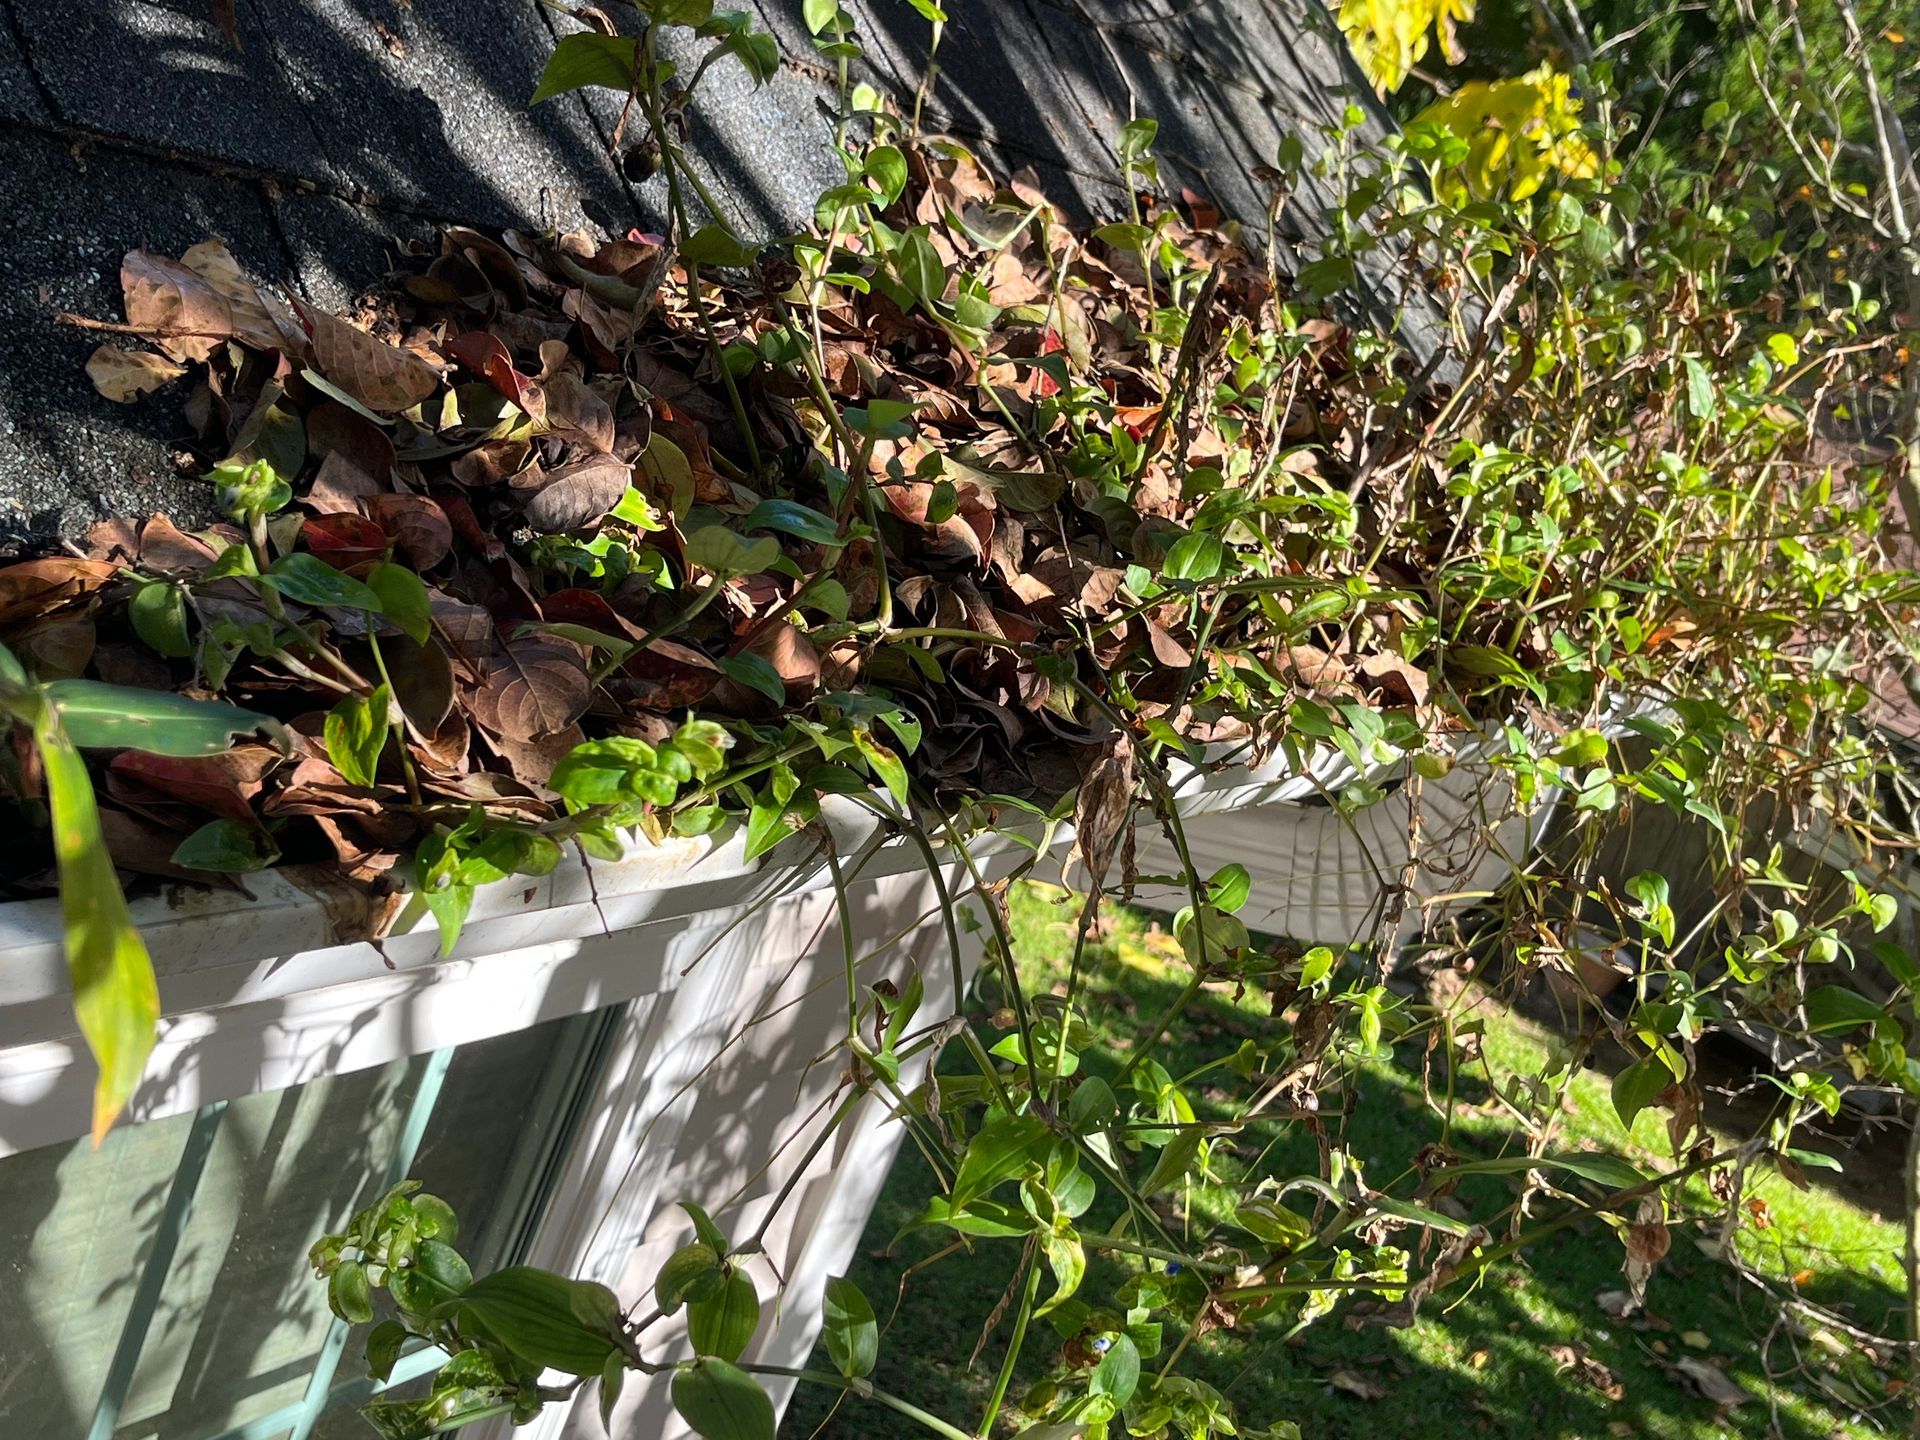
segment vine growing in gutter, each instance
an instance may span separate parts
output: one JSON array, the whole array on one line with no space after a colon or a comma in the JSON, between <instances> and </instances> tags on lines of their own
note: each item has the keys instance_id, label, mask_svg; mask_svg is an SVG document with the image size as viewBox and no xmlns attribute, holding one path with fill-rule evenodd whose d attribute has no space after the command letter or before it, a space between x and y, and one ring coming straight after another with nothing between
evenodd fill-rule
<instances>
[{"instance_id":1,"label":"vine growing in gutter","mask_svg":"<svg viewBox=\"0 0 1920 1440\"><path fill-rule=\"evenodd\" d=\"M1888 876L1913 827L1875 686L1911 663L1916 580L1893 556L1888 505L1910 473L1877 419L1911 372L1876 229L1900 177L1849 208L1783 214L1777 157L1731 116L1688 164L1636 169L1580 101L1608 77L1547 70L1454 96L1379 148L1358 143L1359 113L1263 166L1271 225L1314 171L1337 195L1296 275L1197 199L1169 204L1147 118L1114 137L1128 218L1078 229L1029 185L1005 182L848 84L858 26L837 4L804 7L821 55L836 65L844 182L820 198L814 231L759 250L742 242L699 168L694 96L716 63L768 79L779 61L769 38L703 0L654 0L637 37L601 25L560 42L534 99L597 86L619 98L627 170L661 177L665 230L617 239L450 231L358 325L277 301L213 241L176 260L134 251L124 269L128 324L160 353L105 347L89 368L125 400L195 367L200 450L232 525L190 536L161 519L105 526L88 552L0 570L1 702L39 743L6 777L16 804L76 815L84 776L43 698L89 671L249 702L205 759L122 752L102 772L111 826L82 850L54 841L65 896L117 893L101 845L125 868L177 879L317 862L366 885L380 930L428 910L451 951L477 886L662 839L743 833L744 854L821 854L842 894L869 857L834 853L819 808L838 796L918 847L943 895L955 974L961 909L987 934L985 977L1014 1020L992 1047L967 1024L921 1016L921 981L868 976L847 932L846 1094L807 1143L819 1148L862 1096L892 1107L940 1178L922 1223L1009 1253L1011 1338L982 1416L931 1416L888 1390L873 1305L844 1279L824 1297L831 1372L803 1372L945 1436L1024 1435L1290 1435L1287 1416L1247 1417L1179 1365L1206 1329L1275 1317L1400 1325L1543 1236L1596 1216L1614 1227L1637 1298L1679 1225L1720 1225L1726 1258L1764 1277L1733 1242L1747 1172L1819 1163L1795 1135L1856 1089L1920 1090L1906 1047L1915 963L1879 937L1899 914ZM1371 935L1255 938L1244 867L1194 873L1170 769L1265 763L1279 756L1345 817L1403 795L1418 835L1423 788L1469 762L1491 777L1465 844L1484 851L1503 816L1560 796L1570 820L1486 907L1516 974L1629 953L1634 1002L1612 1028L1634 1056L1612 1093L1620 1117L1669 1110L1672 1163L1651 1175L1622 1158L1556 1148L1554 1115L1573 1062L1513 1089L1527 1144L1503 1154L1356 1154L1337 1097L1358 1060L1415 1044L1470 1065L1473 1034L1388 986L1413 876L1382 873ZM597 1391L609 1413L629 1373L666 1376L680 1414L709 1440L771 1436L774 1410L744 1358L763 1313L749 1268L767 1231L733 1238L688 1197L692 1235L640 1301L526 1266L473 1277L446 1205L402 1184L313 1248L336 1314L363 1324L375 1379L417 1340L448 1351L426 1399L374 1401L368 1416L388 1437L421 1436ZM1145 817L1167 829L1189 900L1172 926L1190 975L1111 1080L1085 1073L1080 959L1103 905L1135 884L1131 833ZM967 845L1011 816L1072 825L1086 895L1066 994L1029 992L1003 906ZM1766 1127L1728 1151L1700 1131L1695 1040L1733 1022L1804 1042ZM1713 837L1723 881L1713 913L1683 929L1666 877L1596 868L1614 818L1661 806ZM1266 993L1273 1026L1218 1059L1231 1115L1205 1119L1156 1053L1211 984ZM1811 816L1850 849L1844 885L1814 894L1775 848ZM124 1045L158 1010L125 922L109 907ZM1263 1174L1257 1142L1290 1125L1321 1139L1315 1174ZM1442 1203L1465 1175L1521 1176L1512 1204L1478 1215ZM1053 1334L1060 1359L1042 1383L1014 1393L1019 1357ZM1083 1294L1090 1251L1132 1267L1112 1293ZM1475 944L1439 906L1423 919L1441 955ZM1407 306L1377 329L1350 318L1362 292Z\"/></svg>"}]
</instances>

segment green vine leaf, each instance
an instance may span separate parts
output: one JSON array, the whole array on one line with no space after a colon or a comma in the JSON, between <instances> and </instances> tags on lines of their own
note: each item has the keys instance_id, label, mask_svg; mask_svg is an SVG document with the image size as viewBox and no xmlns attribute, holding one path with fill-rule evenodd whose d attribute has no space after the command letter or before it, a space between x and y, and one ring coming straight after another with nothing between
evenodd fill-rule
<instances>
[{"instance_id":1,"label":"green vine leaf","mask_svg":"<svg viewBox=\"0 0 1920 1440\"><path fill-rule=\"evenodd\" d=\"M329 713L324 724L324 740L329 760L350 784L372 788L377 782L377 766L389 733L388 719L391 706L391 690L383 683L370 696L350 695L342 698Z\"/></svg>"},{"instance_id":2,"label":"green vine leaf","mask_svg":"<svg viewBox=\"0 0 1920 1440\"><path fill-rule=\"evenodd\" d=\"M1665 1061L1657 1053L1643 1057L1616 1074L1611 1084L1611 1101L1624 1127L1631 1131L1635 1117L1675 1080Z\"/></svg>"},{"instance_id":3,"label":"green vine leaf","mask_svg":"<svg viewBox=\"0 0 1920 1440\"><path fill-rule=\"evenodd\" d=\"M825 1288L824 1335L830 1359L843 1376L851 1379L864 1377L872 1373L878 1358L878 1328L875 1313L863 1293L853 1281L842 1276L829 1279Z\"/></svg>"},{"instance_id":4,"label":"green vine leaf","mask_svg":"<svg viewBox=\"0 0 1920 1440\"><path fill-rule=\"evenodd\" d=\"M189 632L185 592L178 586L165 580L148 580L140 584L128 604L128 615L136 634L154 651L165 658L182 659L191 657L194 646Z\"/></svg>"},{"instance_id":5,"label":"green vine leaf","mask_svg":"<svg viewBox=\"0 0 1920 1440\"><path fill-rule=\"evenodd\" d=\"M1133 1340L1125 1334L1111 1336L1110 1346L1097 1364L1089 1382L1089 1393L1110 1398L1117 1405L1125 1405L1136 1392L1141 1372L1141 1361L1138 1349Z\"/></svg>"},{"instance_id":6,"label":"green vine leaf","mask_svg":"<svg viewBox=\"0 0 1920 1440\"><path fill-rule=\"evenodd\" d=\"M440 1314L458 1314L464 1323L476 1323L505 1348L534 1366L555 1369L577 1376L598 1377L611 1356L622 1349L618 1338L619 1304L604 1285L571 1279L537 1267L513 1266L479 1278L437 1309Z\"/></svg>"},{"instance_id":7,"label":"green vine leaf","mask_svg":"<svg viewBox=\"0 0 1920 1440\"><path fill-rule=\"evenodd\" d=\"M367 585L380 600L380 612L418 645L426 645L431 635L431 608L426 586L417 574L403 565L388 561L375 565L367 577Z\"/></svg>"},{"instance_id":8,"label":"green vine leaf","mask_svg":"<svg viewBox=\"0 0 1920 1440\"><path fill-rule=\"evenodd\" d=\"M856 747L885 785L896 805L903 809L909 804L909 779L904 764L896 752L877 739L866 729L854 729L853 736Z\"/></svg>"},{"instance_id":9,"label":"green vine leaf","mask_svg":"<svg viewBox=\"0 0 1920 1440\"><path fill-rule=\"evenodd\" d=\"M1041 1159L1053 1136L1045 1121L1034 1115L1001 1115L989 1120L973 1137L960 1164L949 1200L953 1212L964 1210L973 1200L986 1196L997 1185L1020 1174Z\"/></svg>"},{"instance_id":10,"label":"green vine leaf","mask_svg":"<svg viewBox=\"0 0 1920 1440\"><path fill-rule=\"evenodd\" d=\"M734 1268L726 1276L716 1294L688 1302L688 1334L697 1354L736 1362L750 1343L759 1323L761 1306L753 1281Z\"/></svg>"},{"instance_id":11,"label":"green vine leaf","mask_svg":"<svg viewBox=\"0 0 1920 1440\"><path fill-rule=\"evenodd\" d=\"M633 37L586 32L562 36L546 64L528 104L535 105L559 95L590 86L595 86L624 91L630 87L636 60L636 41Z\"/></svg>"},{"instance_id":12,"label":"green vine leaf","mask_svg":"<svg viewBox=\"0 0 1920 1440\"><path fill-rule=\"evenodd\" d=\"M66 738L77 748L128 749L181 758L220 754L230 749L238 738L262 733L278 742L284 732L272 718L231 704L198 700L170 693L75 679L47 683L42 692L57 711Z\"/></svg>"},{"instance_id":13,"label":"green vine leaf","mask_svg":"<svg viewBox=\"0 0 1920 1440\"><path fill-rule=\"evenodd\" d=\"M172 862L180 867L223 873L249 873L270 867L279 857L280 851L261 828L223 817L201 827L188 836L173 852Z\"/></svg>"},{"instance_id":14,"label":"green vine leaf","mask_svg":"<svg viewBox=\"0 0 1920 1440\"><path fill-rule=\"evenodd\" d=\"M283 595L300 603L320 607L347 608L379 613L382 607L379 595L367 585L336 569L309 552L302 551L280 557L258 580L271 585Z\"/></svg>"},{"instance_id":15,"label":"green vine leaf","mask_svg":"<svg viewBox=\"0 0 1920 1440\"><path fill-rule=\"evenodd\" d=\"M364 1265L355 1261L343 1261L328 1279L328 1302L336 1316L350 1324L370 1323L374 1315L370 1286Z\"/></svg>"},{"instance_id":16,"label":"green vine leaf","mask_svg":"<svg viewBox=\"0 0 1920 1440\"><path fill-rule=\"evenodd\" d=\"M678 1413L704 1440L776 1440L775 1418L771 1399L752 1377L731 1363L712 1358L704 1358L678 1368L671 1383L671 1398Z\"/></svg>"},{"instance_id":17,"label":"green vine leaf","mask_svg":"<svg viewBox=\"0 0 1920 1440\"><path fill-rule=\"evenodd\" d=\"M368 1378L383 1382L388 1380L410 1334L405 1325L397 1320L385 1320L374 1326L367 1336L365 1350L368 1366Z\"/></svg>"}]
</instances>

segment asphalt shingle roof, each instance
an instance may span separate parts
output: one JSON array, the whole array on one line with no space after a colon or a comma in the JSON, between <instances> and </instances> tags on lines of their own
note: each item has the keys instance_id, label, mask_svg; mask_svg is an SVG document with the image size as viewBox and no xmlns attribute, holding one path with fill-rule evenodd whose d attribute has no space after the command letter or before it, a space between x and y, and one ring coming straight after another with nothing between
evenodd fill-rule
<instances>
[{"instance_id":1,"label":"asphalt shingle roof","mask_svg":"<svg viewBox=\"0 0 1920 1440\"><path fill-rule=\"evenodd\" d=\"M441 224L658 226L657 196L628 185L604 149L616 105L567 95L530 110L526 103L564 18L529 0L236 0L240 50L219 29L210 0L0 0L0 188L11 235L0 247L0 556L78 535L98 517L167 511L184 525L209 519L202 485L176 470L167 440L185 432L174 395L117 407L96 396L81 367L99 337L55 322L58 311L119 319L119 257L138 244L171 253L218 234L255 276L336 308L380 278L397 243ZM1264 202L1249 171L1271 159L1283 133L1327 124L1350 102L1372 105L1317 0L970 0L947 26L926 122L975 144L1000 174L1031 166L1052 198L1098 216L1121 208L1110 140L1130 115L1155 116L1169 180L1208 194L1227 212L1259 220ZM768 236L802 224L817 193L841 177L830 150L830 87L799 20L800 0L753 0L789 61L770 85L755 89L737 66L716 66L695 102L696 150L735 215ZM928 26L901 0L850 0L872 60L860 78L909 97L925 66Z\"/></svg>"}]
</instances>

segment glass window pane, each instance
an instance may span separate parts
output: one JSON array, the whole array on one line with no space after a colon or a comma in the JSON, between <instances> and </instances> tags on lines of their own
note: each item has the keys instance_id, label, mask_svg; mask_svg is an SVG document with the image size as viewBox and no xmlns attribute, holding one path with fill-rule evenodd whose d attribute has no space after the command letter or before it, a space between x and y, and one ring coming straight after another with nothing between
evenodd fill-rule
<instances>
[{"instance_id":1,"label":"glass window pane","mask_svg":"<svg viewBox=\"0 0 1920 1440\"><path fill-rule=\"evenodd\" d=\"M304 1259L311 1242L376 1195L428 1063L423 1057L232 1102L221 1122L121 1413L115 1440L196 1440L302 1399L332 1318ZM113 1131L97 1152L84 1140L0 1160L0 1353L0 1434L85 1435L194 1117L184 1115ZM499 1264L518 1237L527 1184L537 1177L575 1067L584 1021L558 1021L464 1047L453 1057L412 1173L453 1204L463 1220L462 1248L477 1265ZM340 1374L348 1379L363 1372L359 1349L351 1345Z\"/></svg>"}]
</instances>

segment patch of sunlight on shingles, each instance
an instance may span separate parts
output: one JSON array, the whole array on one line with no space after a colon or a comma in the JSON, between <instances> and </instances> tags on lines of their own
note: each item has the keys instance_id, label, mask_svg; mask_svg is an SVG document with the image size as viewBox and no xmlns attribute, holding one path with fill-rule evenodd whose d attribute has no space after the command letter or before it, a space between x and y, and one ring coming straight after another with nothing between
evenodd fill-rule
<instances>
[{"instance_id":1,"label":"patch of sunlight on shingles","mask_svg":"<svg viewBox=\"0 0 1920 1440\"><path fill-rule=\"evenodd\" d=\"M421 90L433 103L450 149L499 196L512 196L518 188L516 172L535 173L528 161L536 162L548 175L567 175L572 165L533 126L515 126L506 144L501 133L477 118L486 108L454 103L457 96L486 96L494 90L493 82L476 70L457 46L449 45L436 29L422 24L408 40L408 60L413 73L429 76L440 83ZM366 35L350 27L349 21L360 19L358 10L312 6L308 14L331 27L338 42L351 51L366 51L370 43ZM573 128L583 129L584 120Z\"/></svg>"},{"instance_id":2,"label":"patch of sunlight on shingles","mask_svg":"<svg viewBox=\"0 0 1920 1440\"><path fill-rule=\"evenodd\" d=\"M116 8L119 19L128 33L155 50L148 58L149 66L171 72L194 71L240 77L245 73L239 56L224 55L206 45L206 26L189 13L135 0L123 0Z\"/></svg>"}]
</instances>

